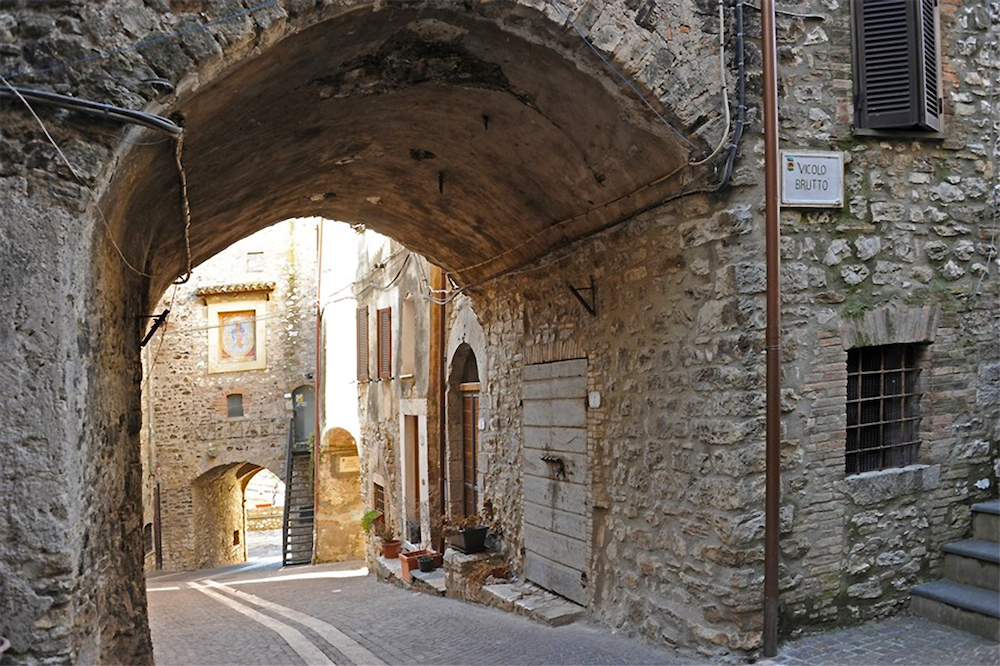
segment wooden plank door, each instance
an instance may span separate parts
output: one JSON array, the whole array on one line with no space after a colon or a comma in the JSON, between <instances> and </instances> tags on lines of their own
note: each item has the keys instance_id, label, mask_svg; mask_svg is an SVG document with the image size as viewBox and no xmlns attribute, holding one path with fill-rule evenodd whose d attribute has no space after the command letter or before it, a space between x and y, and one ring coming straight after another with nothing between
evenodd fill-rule
<instances>
[{"instance_id":1,"label":"wooden plank door","mask_svg":"<svg viewBox=\"0 0 1000 666\"><path fill-rule=\"evenodd\" d=\"M587 525L589 518L589 468L586 426L586 359L579 359L526 366L524 370L523 421L524 445L524 515L525 569L528 580L582 605L587 605L586 572L590 551Z\"/></svg>"}]
</instances>

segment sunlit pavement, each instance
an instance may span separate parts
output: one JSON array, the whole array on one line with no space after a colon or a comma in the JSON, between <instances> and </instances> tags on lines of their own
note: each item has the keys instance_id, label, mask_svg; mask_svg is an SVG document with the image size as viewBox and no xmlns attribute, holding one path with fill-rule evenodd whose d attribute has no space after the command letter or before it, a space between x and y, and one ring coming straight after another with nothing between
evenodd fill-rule
<instances>
[{"instance_id":1,"label":"sunlit pavement","mask_svg":"<svg viewBox=\"0 0 1000 666\"><path fill-rule=\"evenodd\" d=\"M282 568L280 553L253 547L249 541L250 559L246 565L194 572L150 576L147 584L155 660L158 665L239 664L669 664L707 663L696 655L657 648L644 641L612 633L608 628L585 620L556 629L496 610L405 590L376 582L360 562ZM780 646L778 657L758 663L796 666L810 664L1000 664L1000 647L984 639L907 615L885 621L810 636ZM744 663L747 656L733 654L723 661Z\"/></svg>"}]
</instances>

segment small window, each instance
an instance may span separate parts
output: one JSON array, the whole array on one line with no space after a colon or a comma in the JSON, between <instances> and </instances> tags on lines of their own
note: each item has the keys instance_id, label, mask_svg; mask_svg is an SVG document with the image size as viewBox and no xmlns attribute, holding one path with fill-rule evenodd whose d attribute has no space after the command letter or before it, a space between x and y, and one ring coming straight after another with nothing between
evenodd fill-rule
<instances>
[{"instance_id":1,"label":"small window","mask_svg":"<svg viewBox=\"0 0 1000 666\"><path fill-rule=\"evenodd\" d=\"M855 92L855 124L858 128L877 129L916 129L937 131L941 129L942 102L941 91L938 0L852 0Z\"/></svg>"},{"instance_id":2,"label":"small window","mask_svg":"<svg viewBox=\"0 0 1000 666\"><path fill-rule=\"evenodd\" d=\"M144 553L147 555L153 552L154 548L153 543L153 527L152 523L145 523L143 530L143 535Z\"/></svg>"},{"instance_id":3,"label":"small window","mask_svg":"<svg viewBox=\"0 0 1000 666\"><path fill-rule=\"evenodd\" d=\"M227 396L227 416L230 418L240 417L244 416L243 395L241 394L231 394Z\"/></svg>"},{"instance_id":4,"label":"small window","mask_svg":"<svg viewBox=\"0 0 1000 666\"><path fill-rule=\"evenodd\" d=\"M366 381L370 379L369 370L369 347L368 324L368 306L358 307L356 314L356 321L357 379L360 381Z\"/></svg>"},{"instance_id":5,"label":"small window","mask_svg":"<svg viewBox=\"0 0 1000 666\"><path fill-rule=\"evenodd\" d=\"M384 487L377 483L373 483L373 508L385 515L385 494Z\"/></svg>"},{"instance_id":6,"label":"small window","mask_svg":"<svg viewBox=\"0 0 1000 666\"><path fill-rule=\"evenodd\" d=\"M850 349L848 355L846 473L850 474L906 466L916 463L919 446L919 426L921 415L920 369L918 363L923 348L915 344L897 344Z\"/></svg>"},{"instance_id":7,"label":"small window","mask_svg":"<svg viewBox=\"0 0 1000 666\"><path fill-rule=\"evenodd\" d=\"M240 531L238 530L234 530L233 535L233 546L237 546L240 545Z\"/></svg>"},{"instance_id":8,"label":"small window","mask_svg":"<svg viewBox=\"0 0 1000 666\"><path fill-rule=\"evenodd\" d=\"M246 268L247 272L264 272L264 252L247 252L247 266Z\"/></svg>"},{"instance_id":9,"label":"small window","mask_svg":"<svg viewBox=\"0 0 1000 666\"><path fill-rule=\"evenodd\" d=\"M392 358L391 349L392 336L391 335L391 310L388 308L377 310L377 319L378 323L377 334L378 356L378 375L379 379L391 379L392 375L392 369L391 362Z\"/></svg>"}]
</instances>

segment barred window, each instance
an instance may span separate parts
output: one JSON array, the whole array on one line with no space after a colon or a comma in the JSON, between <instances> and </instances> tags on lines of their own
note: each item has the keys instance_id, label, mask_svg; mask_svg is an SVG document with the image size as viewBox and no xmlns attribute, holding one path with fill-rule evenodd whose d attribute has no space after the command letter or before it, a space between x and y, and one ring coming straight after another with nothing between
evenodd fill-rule
<instances>
[{"instance_id":1,"label":"barred window","mask_svg":"<svg viewBox=\"0 0 1000 666\"><path fill-rule=\"evenodd\" d=\"M384 487L377 483L373 483L373 505L374 509L380 512L384 515L386 510L385 501L385 494Z\"/></svg>"},{"instance_id":2,"label":"barred window","mask_svg":"<svg viewBox=\"0 0 1000 666\"><path fill-rule=\"evenodd\" d=\"M914 344L896 344L850 349L848 356L846 473L851 474L906 466L917 462L921 400L919 381L920 369L918 365L923 350L922 346Z\"/></svg>"}]
</instances>

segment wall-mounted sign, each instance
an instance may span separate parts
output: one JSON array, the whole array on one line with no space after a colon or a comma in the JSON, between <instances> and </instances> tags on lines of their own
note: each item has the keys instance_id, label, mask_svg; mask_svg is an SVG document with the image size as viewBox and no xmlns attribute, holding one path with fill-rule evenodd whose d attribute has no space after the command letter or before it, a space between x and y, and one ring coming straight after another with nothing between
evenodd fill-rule
<instances>
[{"instance_id":1,"label":"wall-mounted sign","mask_svg":"<svg viewBox=\"0 0 1000 666\"><path fill-rule=\"evenodd\" d=\"M338 472L342 474L347 473L356 473L360 471L360 460L359 456L341 456L339 459Z\"/></svg>"},{"instance_id":2,"label":"wall-mounted sign","mask_svg":"<svg viewBox=\"0 0 1000 666\"><path fill-rule=\"evenodd\" d=\"M788 206L823 207L844 207L843 169L843 156L842 152L826 151L781 151L781 204Z\"/></svg>"}]
</instances>

